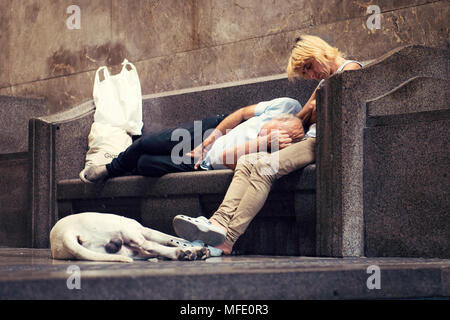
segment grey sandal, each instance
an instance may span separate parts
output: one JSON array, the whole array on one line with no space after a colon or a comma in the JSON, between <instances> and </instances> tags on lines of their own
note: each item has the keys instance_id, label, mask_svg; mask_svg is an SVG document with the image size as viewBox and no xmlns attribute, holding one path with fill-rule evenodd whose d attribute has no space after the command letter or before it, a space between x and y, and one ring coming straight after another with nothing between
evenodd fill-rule
<instances>
[{"instance_id":1,"label":"grey sandal","mask_svg":"<svg viewBox=\"0 0 450 320\"><path fill-rule=\"evenodd\" d=\"M185 240L186 241L182 241L177 239L171 239L170 242L172 246L174 246L184 248L195 246L193 244Z\"/></svg>"},{"instance_id":2,"label":"grey sandal","mask_svg":"<svg viewBox=\"0 0 450 320\"><path fill-rule=\"evenodd\" d=\"M173 226L175 231L178 236L189 241L199 240L203 242L208 245L215 246L222 244L226 238L226 232L214 225L206 218L202 216L196 218L182 215L177 215L173 221Z\"/></svg>"}]
</instances>

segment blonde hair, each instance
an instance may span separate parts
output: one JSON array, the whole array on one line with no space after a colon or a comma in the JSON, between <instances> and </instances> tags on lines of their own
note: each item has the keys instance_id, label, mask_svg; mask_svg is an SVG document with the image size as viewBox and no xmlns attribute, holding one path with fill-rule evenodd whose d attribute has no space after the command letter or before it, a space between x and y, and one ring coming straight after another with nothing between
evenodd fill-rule
<instances>
[{"instance_id":1,"label":"blonde hair","mask_svg":"<svg viewBox=\"0 0 450 320\"><path fill-rule=\"evenodd\" d=\"M343 54L336 48L331 46L319 37L310 35L303 35L296 39L296 43L293 48L289 60L288 65L286 69L289 81L297 77L302 78L309 79L307 75L303 74L301 70L306 62L311 59L314 59L323 65L327 65L329 61L331 61L338 57L343 57Z\"/></svg>"}]
</instances>

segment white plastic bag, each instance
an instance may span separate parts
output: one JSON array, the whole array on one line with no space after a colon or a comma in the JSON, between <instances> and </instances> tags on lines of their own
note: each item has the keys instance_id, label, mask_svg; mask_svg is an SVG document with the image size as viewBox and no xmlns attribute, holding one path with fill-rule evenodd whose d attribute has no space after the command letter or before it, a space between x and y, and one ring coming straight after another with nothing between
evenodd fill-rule
<instances>
[{"instance_id":1,"label":"white plastic bag","mask_svg":"<svg viewBox=\"0 0 450 320\"><path fill-rule=\"evenodd\" d=\"M143 126L142 117L142 97L141 88L138 75L135 66L126 59L122 63L123 67L120 73L115 75L111 76L106 66L100 67L96 72L93 92L93 96L96 109L94 117L94 122L105 124L122 129L131 135L141 135ZM104 80L100 81L100 72L103 71ZM128 65L132 70L126 69Z\"/></svg>"},{"instance_id":2,"label":"white plastic bag","mask_svg":"<svg viewBox=\"0 0 450 320\"><path fill-rule=\"evenodd\" d=\"M106 66L100 67L96 72L93 91L93 96L96 109L94 115L94 119L88 139L88 143L89 149L86 155L85 167L80 173L80 177L84 175L84 171L90 166L96 166L108 164L132 143L131 135L141 135L143 126L142 117L142 97L141 88L138 75L135 66L125 59L122 64L123 66L121 71L118 75L111 76ZM104 80L100 81L100 72L103 70ZM129 65L130 70L126 69Z\"/></svg>"},{"instance_id":3,"label":"white plastic bag","mask_svg":"<svg viewBox=\"0 0 450 320\"><path fill-rule=\"evenodd\" d=\"M89 145L89 149L86 155L85 167L96 165L105 165L111 162L113 158L116 158L120 152L124 151L132 142L131 136L127 134L125 130L105 124L94 122L91 127L91 130L88 139Z\"/></svg>"}]
</instances>

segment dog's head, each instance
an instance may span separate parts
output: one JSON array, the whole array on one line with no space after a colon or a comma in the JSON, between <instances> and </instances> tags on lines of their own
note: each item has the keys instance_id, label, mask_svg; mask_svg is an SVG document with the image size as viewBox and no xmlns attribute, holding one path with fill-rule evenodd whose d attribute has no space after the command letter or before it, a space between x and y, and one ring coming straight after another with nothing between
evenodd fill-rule
<instances>
[{"instance_id":1,"label":"dog's head","mask_svg":"<svg viewBox=\"0 0 450 320\"><path fill-rule=\"evenodd\" d=\"M119 252L122 248L123 244L123 240L120 238L113 238L104 246L105 252L113 254Z\"/></svg>"}]
</instances>

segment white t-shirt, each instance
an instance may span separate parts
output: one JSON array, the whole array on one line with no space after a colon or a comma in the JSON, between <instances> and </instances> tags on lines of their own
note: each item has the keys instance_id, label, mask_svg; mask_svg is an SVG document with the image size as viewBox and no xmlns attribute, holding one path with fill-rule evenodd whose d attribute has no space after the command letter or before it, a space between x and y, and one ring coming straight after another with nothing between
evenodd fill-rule
<instances>
[{"instance_id":1,"label":"white t-shirt","mask_svg":"<svg viewBox=\"0 0 450 320\"><path fill-rule=\"evenodd\" d=\"M258 103L255 109L255 116L243 122L221 137L216 140L200 165L201 168L205 170L218 169L225 169L227 168L223 163L222 156L224 151L228 149L251 140L256 139L259 132L264 125L275 117L284 113L297 114L301 109L301 105L297 100L289 98L278 98L270 101L266 101Z\"/></svg>"}]
</instances>

